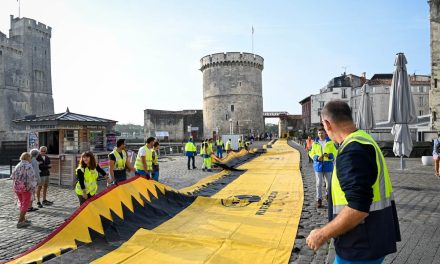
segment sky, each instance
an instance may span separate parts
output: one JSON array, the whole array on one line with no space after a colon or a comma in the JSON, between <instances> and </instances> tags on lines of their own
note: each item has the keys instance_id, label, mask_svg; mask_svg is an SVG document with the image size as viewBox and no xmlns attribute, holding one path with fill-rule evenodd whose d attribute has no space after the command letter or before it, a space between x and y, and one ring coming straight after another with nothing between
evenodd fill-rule
<instances>
[{"instance_id":1,"label":"sky","mask_svg":"<svg viewBox=\"0 0 440 264\"><path fill-rule=\"evenodd\" d=\"M429 24L429 8L426 0L328 0L314 1L298 0L272 1L250 0L188 0L182 1L111 0L21 0L21 16L34 19L52 27L51 51L52 61L52 87L56 113L64 112L68 106L72 112L116 120L121 124L131 123L143 125L143 109L178 110L203 108L201 61L202 56L220 52L252 52L252 25L254 29L254 53L264 57L263 84L263 99L264 111L287 111L291 114L302 114L299 101L312 94L317 94L333 77L340 76L344 71L358 75L365 71L369 79L374 73L393 73L395 53L404 52L408 61L407 69L411 73L430 75ZM18 16L18 2L14 0L0 0L0 31L8 35L10 24L10 15Z\"/></svg>"}]
</instances>

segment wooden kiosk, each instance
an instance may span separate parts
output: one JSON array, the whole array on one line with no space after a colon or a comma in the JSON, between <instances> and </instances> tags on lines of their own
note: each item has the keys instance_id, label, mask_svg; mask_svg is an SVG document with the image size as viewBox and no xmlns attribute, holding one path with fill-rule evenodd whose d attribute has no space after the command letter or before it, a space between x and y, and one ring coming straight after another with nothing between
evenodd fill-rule
<instances>
[{"instance_id":1,"label":"wooden kiosk","mask_svg":"<svg viewBox=\"0 0 440 264\"><path fill-rule=\"evenodd\" d=\"M12 121L20 128L25 129L28 134L28 150L42 146L46 146L48 150L48 156L51 160L52 167L50 171L50 183L65 186L73 186L76 182L76 177L74 171L77 166L81 153L92 150L101 166L106 167L108 153L113 149L116 144L116 136L112 132L117 121L73 113L71 113L68 108L64 113L42 116L28 116L22 119Z\"/></svg>"}]
</instances>

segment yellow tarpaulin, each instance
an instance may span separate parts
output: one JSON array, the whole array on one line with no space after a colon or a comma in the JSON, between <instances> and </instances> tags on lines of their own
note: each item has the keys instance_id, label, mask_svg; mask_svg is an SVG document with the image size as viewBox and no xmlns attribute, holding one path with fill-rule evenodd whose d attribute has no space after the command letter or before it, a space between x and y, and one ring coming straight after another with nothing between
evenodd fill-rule
<instances>
[{"instance_id":1,"label":"yellow tarpaulin","mask_svg":"<svg viewBox=\"0 0 440 264\"><path fill-rule=\"evenodd\" d=\"M303 200L303 187L299 167L299 153L287 145L286 141L279 141L266 153L239 168L248 170L245 173L214 196L210 198L198 197L193 204L173 218L152 230L141 229L128 241L116 250L93 262L94 263L145 263L149 262L162 263L287 263L290 256L300 217ZM235 200L234 196L245 195L262 197L259 202L246 202Z\"/></svg>"},{"instance_id":2,"label":"yellow tarpaulin","mask_svg":"<svg viewBox=\"0 0 440 264\"><path fill-rule=\"evenodd\" d=\"M285 140L278 140L267 152L238 168L246 171L211 197L193 197L178 193L159 183L141 178L135 178L110 189L89 201L76 211L73 216L46 239L30 251L10 262L14 263L40 262L60 255L73 263L82 262L77 256L88 252L87 262L100 263L281 263L287 263L290 257L300 218L303 201L303 186L299 168L300 159L299 152L290 147ZM101 251L107 250L104 256L87 250L82 251L79 242L93 244L95 235L103 236ZM211 181L215 181L222 177L228 177L223 173L204 179L197 185L182 189L182 193L194 192ZM126 241L113 251L115 241ZM69 254L75 251L77 255Z\"/></svg>"}]
</instances>

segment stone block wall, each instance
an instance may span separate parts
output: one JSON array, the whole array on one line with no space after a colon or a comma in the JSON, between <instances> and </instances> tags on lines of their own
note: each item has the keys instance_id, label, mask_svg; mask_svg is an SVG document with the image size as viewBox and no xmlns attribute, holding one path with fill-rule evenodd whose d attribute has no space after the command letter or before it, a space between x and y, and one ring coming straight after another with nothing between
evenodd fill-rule
<instances>
[{"instance_id":1,"label":"stone block wall","mask_svg":"<svg viewBox=\"0 0 440 264\"><path fill-rule=\"evenodd\" d=\"M260 56L248 53L232 52L218 53L206 56L201 59L201 70L203 74L203 93L204 131L205 137L212 137L215 130L222 134L229 134L231 125L233 128L233 133L247 134L248 133L262 133L264 130L263 109L262 86L262 71L264 67L264 59Z\"/></svg>"}]
</instances>

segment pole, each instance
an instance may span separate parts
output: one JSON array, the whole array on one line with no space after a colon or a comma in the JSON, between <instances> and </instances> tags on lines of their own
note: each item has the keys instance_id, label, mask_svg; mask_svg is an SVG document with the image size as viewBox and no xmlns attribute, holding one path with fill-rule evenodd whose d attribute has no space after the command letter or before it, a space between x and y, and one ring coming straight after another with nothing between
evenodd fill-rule
<instances>
[{"instance_id":1,"label":"pole","mask_svg":"<svg viewBox=\"0 0 440 264\"><path fill-rule=\"evenodd\" d=\"M252 54L254 54L254 29L252 24Z\"/></svg>"},{"instance_id":2,"label":"pole","mask_svg":"<svg viewBox=\"0 0 440 264\"><path fill-rule=\"evenodd\" d=\"M18 14L19 19L21 15L21 0L17 0L18 2L18 9L19 11Z\"/></svg>"},{"instance_id":3,"label":"pole","mask_svg":"<svg viewBox=\"0 0 440 264\"><path fill-rule=\"evenodd\" d=\"M404 155L400 156L401 165L400 163L401 167L401 170L404 170L404 164L403 156Z\"/></svg>"}]
</instances>

